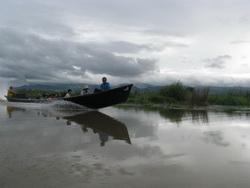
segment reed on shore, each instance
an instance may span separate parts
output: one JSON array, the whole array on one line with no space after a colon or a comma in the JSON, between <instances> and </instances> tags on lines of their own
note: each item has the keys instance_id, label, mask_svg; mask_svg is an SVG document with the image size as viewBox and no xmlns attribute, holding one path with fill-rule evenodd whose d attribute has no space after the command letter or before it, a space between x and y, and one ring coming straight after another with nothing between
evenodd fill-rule
<instances>
[{"instance_id":1,"label":"reed on shore","mask_svg":"<svg viewBox=\"0 0 250 188\"><path fill-rule=\"evenodd\" d=\"M170 85L166 86L162 88L158 91L144 92L146 93L131 92L131 93L126 103L137 104L150 104L173 105L180 105L197 106L220 105L235 106L233 105L240 106L248 106L250 98L250 93L234 93L230 92L226 94L209 94L209 87L205 88L201 88L185 87L181 82L177 82Z\"/></svg>"}]
</instances>

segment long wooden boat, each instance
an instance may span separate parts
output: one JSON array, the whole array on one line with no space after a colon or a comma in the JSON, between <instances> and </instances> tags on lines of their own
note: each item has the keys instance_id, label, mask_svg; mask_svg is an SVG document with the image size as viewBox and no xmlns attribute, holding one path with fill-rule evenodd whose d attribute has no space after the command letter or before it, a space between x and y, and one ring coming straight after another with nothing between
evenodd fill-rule
<instances>
[{"instance_id":1,"label":"long wooden boat","mask_svg":"<svg viewBox=\"0 0 250 188\"><path fill-rule=\"evenodd\" d=\"M91 94L82 95L69 97L67 98L63 98L43 99L36 99L21 97L9 97L5 96L9 102L13 102L34 103L50 103L57 100L60 100L72 102L92 109L97 109L106 107L121 103L126 101L130 93L133 84L128 84L130 85L125 85L120 87L114 88L107 90Z\"/></svg>"}]
</instances>

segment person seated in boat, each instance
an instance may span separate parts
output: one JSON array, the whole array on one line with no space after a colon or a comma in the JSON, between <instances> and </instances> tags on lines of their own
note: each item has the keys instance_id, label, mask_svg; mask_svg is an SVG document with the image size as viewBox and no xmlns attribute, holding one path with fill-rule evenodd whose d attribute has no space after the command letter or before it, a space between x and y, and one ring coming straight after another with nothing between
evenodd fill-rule
<instances>
[{"instance_id":1,"label":"person seated in boat","mask_svg":"<svg viewBox=\"0 0 250 188\"><path fill-rule=\"evenodd\" d=\"M89 89L88 85L85 85L82 90L80 94L80 95L91 94L90 90Z\"/></svg>"},{"instance_id":2,"label":"person seated in boat","mask_svg":"<svg viewBox=\"0 0 250 188\"><path fill-rule=\"evenodd\" d=\"M10 97L14 97L12 96L18 93L14 91L13 92L13 87L11 85L9 89L8 88L8 92L7 96Z\"/></svg>"},{"instance_id":3,"label":"person seated in boat","mask_svg":"<svg viewBox=\"0 0 250 188\"><path fill-rule=\"evenodd\" d=\"M42 97L42 95L41 94L37 94L39 95L35 98L37 99L41 99Z\"/></svg>"},{"instance_id":4,"label":"person seated in boat","mask_svg":"<svg viewBox=\"0 0 250 188\"><path fill-rule=\"evenodd\" d=\"M48 95L47 99L51 99L55 98L55 94L48 94Z\"/></svg>"},{"instance_id":5,"label":"person seated in boat","mask_svg":"<svg viewBox=\"0 0 250 188\"><path fill-rule=\"evenodd\" d=\"M57 93L57 96L55 97L60 98L62 97L61 94L62 93Z\"/></svg>"},{"instance_id":6,"label":"person seated in boat","mask_svg":"<svg viewBox=\"0 0 250 188\"><path fill-rule=\"evenodd\" d=\"M47 94L45 93L43 93L41 98L39 99L47 99Z\"/></svg>"},{"instance_id":7,"label":"person seated in boat","mask_svg":"<svg viewBox=\"0 0 250 188\"><path fill-rule=\"evenodd\" d=\"M103 83L100 85L102 91L110 89L111 87L109 82L107 82L107 78L105 77L103 77L102 80Z\"/></svg>"},{"instance_id":8,"label":"person seated in boat","mask_svg":"<svg viewBox=\"0 0 250 188\"><path fill-rule=\"evenodd\" d=\"M42 93L44 94L39 94L37 98L38 99L48 99L48 94L46 93Z\"/></svg>"},{"instance_id":9,"label":"person seated in boat","mask_svg":"<svg viewBox=\"0 0 250 188\"><path fill-rule=\"evenodd\" d=\"M68 89L66 96L65 94L65 98L66 98L71 96L72 90L70 89Z\"/></svg>"},{"instance_id":10,"label":"person seated in boat","mask_svg":"<svg viewBox=\"0 0 250 188\"><path fill-rule=\"evenodd\" d=\"M96 88L94 91L94 93L98 93L102 91L104 91L110 89L111 89L110 83L106 81L108 80L106 79L108 78L104 77L102 79L102 84L100 86L101 89Z\"/></svg>"}]
</instances>

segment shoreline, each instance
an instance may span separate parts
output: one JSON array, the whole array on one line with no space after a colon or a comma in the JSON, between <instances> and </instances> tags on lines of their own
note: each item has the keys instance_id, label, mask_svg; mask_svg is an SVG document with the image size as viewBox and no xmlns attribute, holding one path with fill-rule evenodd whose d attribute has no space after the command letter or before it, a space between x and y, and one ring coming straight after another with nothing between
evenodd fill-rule
<instances>
[{"instance_id":1,"label":"shoreline","mask_svg":"<svg viewBox=\"0 0 250 188\"><path fill-rule=\"evenodd\" d=\"M199 106L194 106L176 105L170 105L152 104L139 104L126 103L117 105L115 106L119 107L130 107L144 109L150 109L169 110L195 110L214 111L226 111L230 110L245 111L250 111L250 106L231 106L217 105Z\"/></svg>"}]
</instances>

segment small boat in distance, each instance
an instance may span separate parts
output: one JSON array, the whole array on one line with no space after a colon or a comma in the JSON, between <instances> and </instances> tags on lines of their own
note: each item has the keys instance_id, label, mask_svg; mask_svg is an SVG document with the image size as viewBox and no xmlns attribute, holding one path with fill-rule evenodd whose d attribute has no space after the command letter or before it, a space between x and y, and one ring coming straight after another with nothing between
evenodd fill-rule
<instances>
[{"instance_id":1,"label":"small boat in distance","mask_svg":"<svg viewBox=\"0 0 250 188\"><path fill-rule=\"evenodd\" d=\"M76 104L84 106L88 108L95 109L97 109L107 107L124 102L126 101L130 93L133 84L128 84L130 85L126 85L95 93L69 97L65 98L60 98L44 99L40 99L26 98L26 96L21 94L20 95L19 97L9 97L5 96L9 102L13 102L34 103L50 103L54 101L61 100L72 102Z\"/></svg>"}]
</instances>

